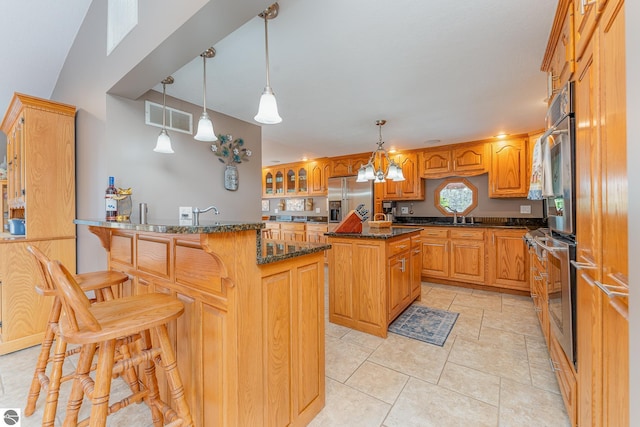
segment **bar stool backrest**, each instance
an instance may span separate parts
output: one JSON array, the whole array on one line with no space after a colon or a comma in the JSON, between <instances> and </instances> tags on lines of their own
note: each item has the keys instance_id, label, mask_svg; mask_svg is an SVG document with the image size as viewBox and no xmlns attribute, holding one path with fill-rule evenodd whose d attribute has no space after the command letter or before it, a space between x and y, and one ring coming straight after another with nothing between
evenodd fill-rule
<instances>
[{"instance_id":1,"label":"bar stool backrest","mask_svg":"<svg viewBox=\"0 0 640 427\"><path fill-rule=\"evenodd\" d=\"M64 315L61 322L61 326L64 333L69 335L86 328L94 333L102 330L100 325L89 309L91 305L90 301L76 281L71 273L57 260L48 261L47 268L49 274L57 295L61 300Z\"/></svg>"},{"instance_id":2,"label":"bar stool backrest","mask_svg":"<svg viewBox=\"0 0 640 427\"><path fill-rule=\"evenodd\" d=\"M30 245L26 249L34 256L37 265L41 280L41 284L36 284L35 287L38 293L42 295L55 295L55 288L47 269L47 265L50 260L40 249L34 246Z\"/></svg>"}]
</instances>

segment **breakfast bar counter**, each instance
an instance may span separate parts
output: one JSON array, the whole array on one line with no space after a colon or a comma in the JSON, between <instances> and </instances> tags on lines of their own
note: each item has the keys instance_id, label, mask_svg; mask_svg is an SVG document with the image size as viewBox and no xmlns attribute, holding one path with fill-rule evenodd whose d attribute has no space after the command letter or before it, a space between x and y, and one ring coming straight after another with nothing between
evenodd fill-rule
<instances>
[{"instance_id":1,"label":"breakfast bar counter","mask_svg":"<svg viewBox=\"0 0 640 427\"><path fill-rule=\"evenodd\" d=\"M169 221L159 224L136 224L77 219L74 223L88 226L106 250L109 268L125 272L131 279L118 289L120 296L159 292L173 295L185 304L185 313L169 329L175 344L177 360L192 414L197 426L227 425L240 426L305 426L323 408L325 401L324 300L324 267L323 252L329 245L265 240L260 236L264 223L204 222L200 226L182 225ZM168 389L163 386L161 390L165 395Z\"/></svg>"}]
</instances>

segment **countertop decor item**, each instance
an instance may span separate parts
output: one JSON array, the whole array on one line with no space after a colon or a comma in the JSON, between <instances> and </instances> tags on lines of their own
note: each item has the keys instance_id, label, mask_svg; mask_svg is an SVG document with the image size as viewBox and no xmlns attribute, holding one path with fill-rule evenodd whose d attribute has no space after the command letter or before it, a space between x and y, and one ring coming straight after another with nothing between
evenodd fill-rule
<instances>
[{"instance_id":1,"label":"countertop decor item","mask_svg":"<svg viewBox=\"0 0 640 427\"><path fill-rule=\"evenodd\" d=\"M219 161L226 164L224 175L224 181L225 189L232 191L237 191L239 184L239 176L236 164L244 161L248 161L252 154L251 150L243 147L245 141L241 138L233 139L232 135L218 135L218 140L211 145L211 149L218 158Z\"/></svg>"}]
</instances>

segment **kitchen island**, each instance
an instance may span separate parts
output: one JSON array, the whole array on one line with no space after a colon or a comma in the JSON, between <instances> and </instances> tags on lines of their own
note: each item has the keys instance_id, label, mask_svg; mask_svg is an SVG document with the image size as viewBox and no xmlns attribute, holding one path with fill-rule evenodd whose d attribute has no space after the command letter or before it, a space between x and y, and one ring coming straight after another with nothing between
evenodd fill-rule
<instances>
[{"instance_id":1,"label":"kitchen island","mask_svg":"<svg viewBox=\"0 0 640 427\"><path fill-rule=\"evenodd\" d=\"M109 222L98 220L75 220L76 224L89 226L89 230L97 236L106 250L109 268L127 273L131 279L118 289L120 296L159 292L173 295L185 304L185 313L170 327L170 335L175 343L177 361L196 426L305 426L323 407L325 402L324 323L324 271L323 252L329 245L265 240L260 236L264 223L203 222L200 226L181 225L168 221L161 224L140 224ZM168 389L163 385L160 389L165 396Z\"/></svg>"},{"instance_id":2,"label":"kitchen island","mask_svg":"<svg viewBox=\"0 0 640 427\"><path fill-rule=\"evenodd\" d=\"M362 233L325 233L332 248L329 252L329 321L337 324L382 337L386 337L389 324L415 300L420 299L421 293L421 258L420 228L394 228L378 229L365 226Z\"/></svg>"}]
</instances>

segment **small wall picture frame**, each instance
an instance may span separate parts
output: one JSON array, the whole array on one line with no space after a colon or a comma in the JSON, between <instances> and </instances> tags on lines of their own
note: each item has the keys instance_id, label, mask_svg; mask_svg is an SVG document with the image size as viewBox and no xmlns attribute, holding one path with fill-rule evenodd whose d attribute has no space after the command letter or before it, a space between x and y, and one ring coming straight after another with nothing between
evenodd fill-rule
<instances>
[{"instance_id":1,"label":"small wall picture frame","mask_svg":"<svg viewBox=\"0 0 640 427\"><path fill-rule=\"evenodd\" d=\"M262 205L262 212L269 212L270 210L270 205L269 200L263 200L261 201Z\"/></svg>"}]
</instances>

